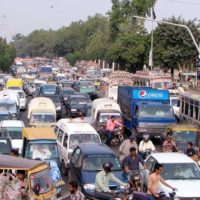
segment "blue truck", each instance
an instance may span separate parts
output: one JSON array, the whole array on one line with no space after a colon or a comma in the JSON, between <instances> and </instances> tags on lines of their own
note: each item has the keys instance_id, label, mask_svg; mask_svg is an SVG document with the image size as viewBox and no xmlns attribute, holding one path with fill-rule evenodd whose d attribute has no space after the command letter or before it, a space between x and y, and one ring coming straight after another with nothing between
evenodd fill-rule
<instances>
[{"instance_id":1,"label":"blue truck","mask_svg":"<svg viewBox=\"0 0 200 200\"><path fill-rule=\"evenodd\" d=\"M176 123L176 119L173 110L172 106L170 104L169 98L169 94L168 90L160 90L154 89L150 87L145 87L123 86L119 86L118 91L118 103L121 109L124 122L124 126L134 135L139 139L141 139L144 133L149 133L151 138L165 139L164 130L167 125L171 124Z\"/></svg>"}]
</instances>

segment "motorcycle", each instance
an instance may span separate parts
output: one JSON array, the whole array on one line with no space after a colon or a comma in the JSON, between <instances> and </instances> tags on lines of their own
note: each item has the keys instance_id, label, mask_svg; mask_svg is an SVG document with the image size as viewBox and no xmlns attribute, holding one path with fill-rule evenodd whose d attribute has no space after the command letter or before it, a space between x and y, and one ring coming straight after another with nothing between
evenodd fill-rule
<instances>
[{"instance_id":1,"label":"motorcycle","mask_svg":"<svg viewBox=\"0 0 200 200\"><path fill-rule=\"evenodd\" d=\"M116 127L113 132L112 134L111 145L113 145L114 146L119 144L123 142L124 141L123 128L122 126L118 126L120 127ZM103 143L106 143L107 139L106 135L106 131L104 127L101 127L100 136Z\"/></svg>"},{"instance_id":2,"label":"motorcycle","mask_svg":"<svg viewBox=\"0 0 200 200\"><path fill-rule=\"evenodd\" d=\"M146 149L144 152L140 152L141 156L143 159L144 160L150 155L152 155L150 154L154 152L150 149Z\"/></svg>"},{"instance_id":3,"label":"motorcycle","mask_svg":"<svg viewBox=\"0 0 200 200\"><path fill-rule=\"evenodd\" d=\"M159 195L158 199L157 197L156 199L154 196L155 200L175 200L176 198L176 194L173 190L173 192L169 193L169 197L166 196L164 192L160 192ZM133 192L132 196L133 196L132 200L148 200L150 199L148 194L147 194L143 192Z\"/></svg>"},{"instance_id":4,"label":"motorcycle","mask_svg":"<svg viewBox=\"0 0 200 200\"><path fill-rule=\"evenodd\" d=\"M134 191L143 192L142 179L142 178L139 171L138 170L134 170L131 175L130 186L131 184L131 189Z\"/></svg>"}]
</instances>

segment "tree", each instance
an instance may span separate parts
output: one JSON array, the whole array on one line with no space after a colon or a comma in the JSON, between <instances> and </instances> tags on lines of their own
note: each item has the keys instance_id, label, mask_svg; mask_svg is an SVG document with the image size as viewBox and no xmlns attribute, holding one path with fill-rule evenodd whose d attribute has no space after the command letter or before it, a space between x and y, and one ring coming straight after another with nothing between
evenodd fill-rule
<instances>
[{"instance_id":1,"label":"tree","mask_svg":"<svg viewBox=\"0 0 200 200\"><path fill-rule=\"evenodd\" d=\"M124 34L119 36L116 41L108 50L107 55L107 59L111 62L113 61L119 63L121 67L125 68L132 72L142 68L142 67L146 61L146 55L148 44L148 36L147 34L133 33L131 34Z\"/></svg>"},{"instance_id":2,"label":"tree","mask_svg":"<svg viewBox=\"0 0 200 200\"><path fill-rule=\"evenodd\" d=\"M4 72L8 72L12 63L13 63L14 59L16 56L16 52L15 48L11 47L13 46L7 44L6 40L2 38L0 38L0 69Z\"/></svg>"},{"instance_id":3,"label":"tree","mask_svg":"<svg viewBox=\"0 0 200 200\"><path fill-rule=\"evenodd\" d=\"M178 67L179 69L183 69L187 66L192 66L195 64L198 53L187 30L185 28L164 24L158 24L158 26L155 30L154 35L154 63L155 65L159 65L165 67ZM180 17L176 19L177 18L173 17L169 19L164 21L169 21L175 23L187 25L191 30L193 32L194 36L196 38L198 45L200 41L199 26L195 25L194 21L186 21L180 18Z\"/></svg>"}]
</instances>

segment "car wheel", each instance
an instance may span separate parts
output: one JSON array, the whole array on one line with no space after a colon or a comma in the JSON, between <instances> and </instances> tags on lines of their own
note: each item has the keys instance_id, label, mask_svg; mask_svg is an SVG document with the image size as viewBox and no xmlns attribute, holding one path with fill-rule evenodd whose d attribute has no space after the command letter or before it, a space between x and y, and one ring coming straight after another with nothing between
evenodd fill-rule
<instances>
[{"instance_id":1,"label":"car wheel","mask_svg":"<svg viewBox=\"0 0 200 200\"><path fill-rule=\"evenodd\" d=\"M61 173L66 176L68 173L68 171L63 161L61 164Z\"/></svg>"}]
</instances>

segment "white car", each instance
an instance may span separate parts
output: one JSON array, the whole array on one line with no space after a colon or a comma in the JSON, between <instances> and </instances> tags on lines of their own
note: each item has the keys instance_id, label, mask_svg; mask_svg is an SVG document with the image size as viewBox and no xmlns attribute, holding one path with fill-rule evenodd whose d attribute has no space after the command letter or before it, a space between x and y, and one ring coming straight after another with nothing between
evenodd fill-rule
<instances>
[{"instance_id":1,"label":"white car","mask_svg":"<svg viewBox=\"0 0 200 200\"><path fill-rule=\"evenodd\" d=\"M148 170L143 170L143 174L145 187L146 189L148 181L149 173L151 173L154 169L155 163L159 163L163 165L164 172L163 170L162 176L172 187L177 188L176 195L178 200L183 198L186 199L193 199L200 198L200 191L199 187L200 183L200 170L196 162L195 162L190 158L186 155L181 153L153 153L147 158L145 162L147 166ZM161 184L159 185L161 186L160 190L166 193L172 192L171 189Z\"/></svg>"},{"instance_id":2,"label":"white car","mask_svg":"<svg viewBox=\"0 0 200 200\"><path fill-rule=\"evenodd\" d=\"M18 149L19 154L21 154L22 146L22 129L24 128L24 124L23 121L17 120L4 120L0 122L0 127L3 128L7 129L8 132L10 137L11 137L12 142L12 146L14 149Z\"/></svg>"},{"instance_id":3,"label":"white car","mask_svg":"<svg viewBox=\"0 0 200 200\"><path fill-rule=\"evenodd\" d=\"M100 139L99 135L91 125L85 122L78 119L72 119L74 120L66 119L60 119L57 123L54 129L55 134L56 132L57 138L58 147L60 158L61 166L61 170L62 174L67 174L67 172L69 168L70 156L74 149L78 144L85 143L101 143L101 139Z\"/></svg>"},{"instance_id":4,"label":"white car","mask_svg":"<svg viewBox=\"0 0 200 200\"><path fill-rule=\"evenodd\" d=\"M15 92L17 92L19 96L20 100L20 107L19 105L20 109L21 110L26 110L27 104L27 98L25 92L22 90L15 90Z\"/></svg>"}]
</instances>

